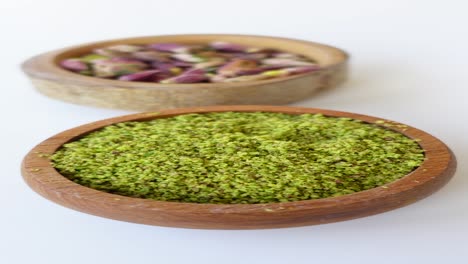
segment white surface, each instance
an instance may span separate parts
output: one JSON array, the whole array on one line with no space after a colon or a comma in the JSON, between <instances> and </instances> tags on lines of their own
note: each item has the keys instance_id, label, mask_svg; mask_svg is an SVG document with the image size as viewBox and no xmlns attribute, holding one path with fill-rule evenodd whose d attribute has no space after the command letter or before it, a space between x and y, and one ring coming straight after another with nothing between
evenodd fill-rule
<instances>
[{"instance_id":1,"label":"white surface","mask_svg":"<svg viewBox=\"0 0 468 264\"><path fill-rule=\"evenodd\" d=\"M68 263L273 263L468 263L468 169L466 163L468 150L468 91L468 22L466 1L332 1L328 0L314 1L180 1L101 1L3 0L0 4L0 56L2 128L0 132L2 166L0 200L0 263ZM370 217L326 225L284 229L244 231L212 231L154 227L109 220L66 209L44 199L31 191L22 180L19 171L21 159L35 144L60 131L92 121L124 114L128 112L79 106L52 100L36 93L18 67L21 61L38 53L83 42L120 37L172 33L206 33L239 33L273 35L311 40L327 43L346 49L352 56L352 74L349 81L339 88L321 93L296 105L336 109L378 116L413 125L440 138L453 149L458 159L458 170L453 180L440 191L426 199L406 207Z\"/></svg>"}]
</instances>

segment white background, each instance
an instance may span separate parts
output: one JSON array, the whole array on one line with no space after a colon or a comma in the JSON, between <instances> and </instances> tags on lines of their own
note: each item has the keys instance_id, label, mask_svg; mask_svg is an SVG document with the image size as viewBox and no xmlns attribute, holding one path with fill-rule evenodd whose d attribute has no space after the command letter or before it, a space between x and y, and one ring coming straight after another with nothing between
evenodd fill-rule
<instances>
[{"instance_id":1,"label":"white background","mask_svg":"<svg viewBox=\"0 0 468 264\"><path fill-rule=\"evenodd\" d=\"M104 1L0 0L0 108L1 112L0 157L2 168L0 184L0 263L68 263L207 263L361 263L468 263L468 139L468 5L466 1L403 1L340 1L330 0L312 1L278 0L260 1L206 1L202 0L186 1L173 0L159 1ZM54 134L71 127L128 112L80 106L53 100L36 93L18 67L22 60L42 52L84 42L128 36L167 34L172 33L239 33L283 36L323 42L343 48L352 55L352 74L348 82L336 89L325 91L296 105L318 107L362 113L400 121L422 129L440 138L454 150L459 163L456 175L443 189L426 199L406 207L370 217L326 225L284 229L241 231L195 230L147 226L104 219L66 209L44 199L31 191L22 180L19 169L22 157L36 144Z\"/></svg>"}]
</instances>

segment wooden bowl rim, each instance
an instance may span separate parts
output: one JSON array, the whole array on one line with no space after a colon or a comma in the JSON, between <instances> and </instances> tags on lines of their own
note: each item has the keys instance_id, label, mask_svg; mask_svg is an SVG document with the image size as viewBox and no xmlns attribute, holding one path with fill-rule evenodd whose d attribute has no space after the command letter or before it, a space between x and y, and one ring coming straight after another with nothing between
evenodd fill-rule
<instances>
[{"instance_id":1,"label":"wooden bowl rim","mask_svg":"<svg viewBox=\"0 0 468 264\"><path fill-rule=\"evenodd\" d=\"M364 208L369 201L381 199L425 185L429 185L443 177L451 177L455 170L456 160L449 148L440 140L425 132L407 125L377 117L338 111L313 108L276 106L242 105L244 106L216 106L184 108L128 115L106 119L73 128L60 133L44 141L32 149L25 157L22 163L22 174L27 183L36 191L43 195L49 191L59 194L71 194L77 198L97 203L104 203L110 206L121 206L136 207L153 211L178 212L176 213L195 212L199 214L223 214L227 213L240 214L253 214L267 211L271 213L289 213L302 210L323 210L323 212L335 207L353 204L360 204ZM396 125L388 128L414 139L419 139L418 143L425 151L426 158L422 164L412 172L400 179L385 185L364 191L336 197L290 202L285 202L258 204L207 204L159 201L118 195L92 189L75 183L58 173L51 165L48 158L38 156L42 154L52 154L63 144L102 127L121 122L132 121L142 121L191 113L228 112L276 112L289 114L318 113L334 117L348 117L383 126L375 122L380 120ZM422 199L422 196L414 200ZM57 198L53 201L59 202Z\"/></svg>"},{"instance_id":2,"label":"wooden bowl rim","mask_svg":"<svg viewBox=\"0 0 468 264\"><path fill-rule=\"evenodd\" d=\"M50 80L74 82L85 85L100 86L106 86L127 89L133 89L137 88L144 89L176 89L211 88L232 88L244 86L266 85L266 84L287 82L288 80L316 75L339 66L349 60L349 54L342 50L329 45L303 40L290 38L256 35L231 34L170 34L163 35L132 37L104 40L76 45L44 53L31 58L25 61L21 66L24 72L32 77L37 77ZM226 83L208 83L186 84L168 84L141 82L129 82L117 80L100 78L82 75L64 69L57 64L57 57L76 49L83 47L99 45L104 45L111 42L117 42L124 41L150 39L165 38L168 37L215 37L221 39L225 37L255 38L262 39L279 40L293 43L309 45L320 48L325 52L339 54L340 59L335 60L335 62L325 66L321 66L319 70L307 73L299 74L291 76L268 79L264 80L240 82Z\"/></svg>"}]
</instances>

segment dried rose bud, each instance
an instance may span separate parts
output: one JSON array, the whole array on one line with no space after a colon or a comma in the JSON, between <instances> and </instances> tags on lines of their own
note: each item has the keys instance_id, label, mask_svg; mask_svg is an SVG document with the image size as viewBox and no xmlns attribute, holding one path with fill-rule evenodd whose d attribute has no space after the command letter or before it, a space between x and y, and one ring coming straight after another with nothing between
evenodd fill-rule
<instances>
[{"instance_id":1,"label":"dried rose bud","mask_svg":"<svg viewBox=\"0 0 468 264\"><path fill-rule=\"evenodd\" d=\"M93 65L93 69L95 76L100 77L111 77L132 74L143 70L148 67L146 64L140 61L136 60L127 59L119 58L115 58L107 60L100 60L96 61Z\"/></svg>"},{"instance_id":2,"label":"dried rose bud","mask_svg":"<svg viewBox=\"0 0 468 264\"><path fill-rule=\"evenodd\" d=\"M154 43L156 44L152 44L148 45L149 48L154 49L158 51L168 52L177 53L186 53L190 51L190 49L189 47L174 43Z\"/></svg>"},{"instance_id":3,"label":"dried rose bud","mask_svg":"<svg viewBox=\"0 0 468 264\"><path fill-rule=\"evenodd\" d=\"M245 52L248 48L244 46L237 44L226 42L221 41L218 41L210 43L210 47L214 49L219 51L230 52Z\"/></svg>"},{"instance_id":4,"label":"dried rose bud","mask_svg":"<svg viewBox=\"0 0 468 264\"><path fill-rule=\"evenodd\" d=\"M202 62L205 60L202 58L191 54L185 53L175 53L177 54L173 54L171 57L181 61L186 62L197 63Z\"/></svg>"},{"instance_id":5,"label":"dried rose bud","mask_svg":"<svg viewBox=\"0 0 468 264\"><path fill-rule=\"evenodd\" d=\"M193 68L198 69L202 69L214 67L220 66L224 64L225 64L226 60L222 58L214 58L210 60L205 62L198 63L194 65L193 64Z\"/></svg>"},{"instance_id":6,"label":"dried rose bud","mask_svg":"<svg viewBox=\"0 0 468 264\"><path fill-rule=\"evenodd\" d=\"M155 51L139 51L131 54L132 57L136 59L147 61L170 62L170 55L168 54Z\"/></svg>"},{"instance_id":7,"label":"dried rose bud","mask_svg":"<svg viewBox=\"0 0 468 264\"><path fill-rule=\"evenodd\" d=\"M63 60L60 64L63 68L73 71L84 71L88 70L88 65L80 59L65 59L67 60Z\"/></svg>"},{"instance_id":8,"label":"dried rose bud","mask_svg":"<svg viewBox=\"0 0 468 264\"><path fill-rule=\"evenodd\" d=\"M257 61L251 60L240 59L236 59L226 64L218 69L217 73L228 77L236 76L238 72L244 71L246 70L255 69L258 65Z\"/></svg>"},{"instance_id":9,"label":"dried rose bud","mask_svg":"<svg viewBox=\"0 0 468 264\"><path fill-rule=\"evenodd\" d=\"M142 71L131 74L119 76L118 80L127 81L145 81L152 80L158 73L162 73L158 70L145 70L147 71Z\"/></svg>"},{"instance_id":10,"label":"dried rose bud","mask_svg":"<svg viewBox=\"0 0 468 264\"><path fill-rule=\"evenodd\" d=\"M262 64L263 63L267 65L274 65L293 66L307 66L316 65L316 63L314 63L306 61L297 60L285 58L270 58L262 60Z\"/></svg>"}]
</instances>

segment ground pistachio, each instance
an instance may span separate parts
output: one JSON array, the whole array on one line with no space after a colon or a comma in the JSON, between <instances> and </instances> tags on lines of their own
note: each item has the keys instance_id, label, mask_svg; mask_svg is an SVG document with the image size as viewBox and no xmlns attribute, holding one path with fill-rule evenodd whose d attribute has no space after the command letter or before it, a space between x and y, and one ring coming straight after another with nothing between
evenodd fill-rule
<instances>
[{"instance_id":1,"label":"ground pistachio","mask_svg":"<svg viewBox=\"0 0 468 264\"><path fill-rule=\"evenodd\" d=\"M102 128L64 145L50 157L52 164L62 175L79 184L99 190L119 195L164 201L223 204L252 204L296 201L341 196L385 185L408 174L424 161L424 152L417 142L399 133L383 127L348 118L327 117L320 114L291 115L279 113L256 112L252 113L232 112L222 113L188 114L148 121L119 123Z\"/></svg>"}]
</instances>

